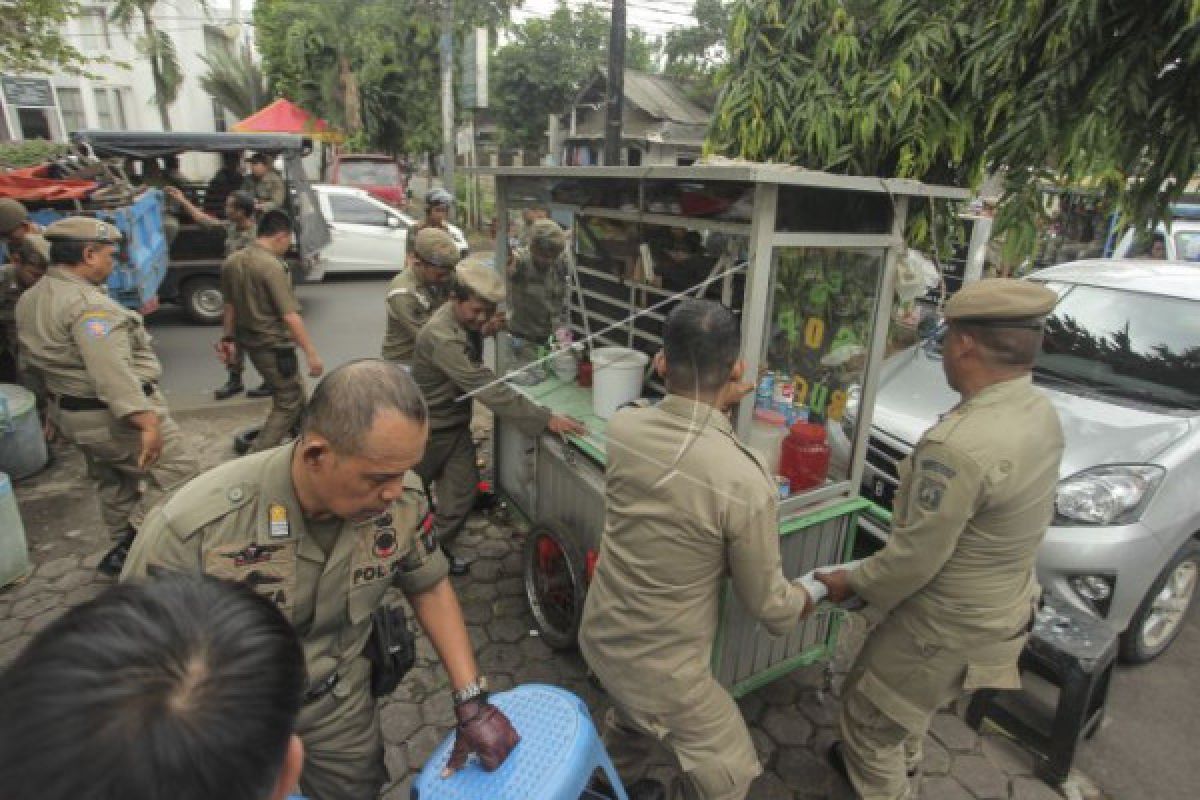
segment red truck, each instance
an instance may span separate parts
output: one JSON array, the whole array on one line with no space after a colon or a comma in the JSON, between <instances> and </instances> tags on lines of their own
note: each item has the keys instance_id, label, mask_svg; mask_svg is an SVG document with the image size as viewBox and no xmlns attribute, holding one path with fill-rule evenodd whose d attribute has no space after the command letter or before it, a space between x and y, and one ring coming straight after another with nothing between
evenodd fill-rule
<instances>
[{"instance_id":1,"label":"red truck","mask_svg":"<svg viewBox=\"0 0 1200 800\"><path fill-rule=\"evenodd\" d=\"M405 172L395 158L380 154L340 154L334 161L331 179L331 183L359 188L394 207L403 208L407 203L407 189Z\"/></svg>"}]
</instances>

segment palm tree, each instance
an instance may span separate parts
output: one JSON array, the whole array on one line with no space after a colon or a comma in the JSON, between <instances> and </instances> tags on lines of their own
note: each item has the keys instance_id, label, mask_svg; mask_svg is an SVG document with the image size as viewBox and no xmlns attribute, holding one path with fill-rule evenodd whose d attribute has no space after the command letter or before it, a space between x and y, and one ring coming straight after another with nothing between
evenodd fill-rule
<instances>
[{"instance_id":1,"label":"palm tree","mask_svg":"<svg viewBox=\"0 0 1200 800\"><path fill-rule=\"evenodd\" d=\"M202 57L208 68L207 74L200 78L200 85L209 94L214 97L221 106L239 119L249 116L264 106L271 95L265 75L248 47L241 46L234 52L222 49L210 56Z\"/></svg>"},{"instance_id":2,"label":"palm tree","mask_svg":"<svg viewBox=\"0 0 1200 800\"><path fill-rule=\"evenodd\" d=\"M169 34L157 28L152 15L158 0L116 0L109 17L127 31L131 30L136 16L141 18L143 34L136 43L137 50L149 60L155 91L155 103L158 109L162 126L165 131L170 131L169 106L177 97L184 78L174 43ZM199 6L207 12L207 0L198 0Z\"/></svg>"}]
</instances>

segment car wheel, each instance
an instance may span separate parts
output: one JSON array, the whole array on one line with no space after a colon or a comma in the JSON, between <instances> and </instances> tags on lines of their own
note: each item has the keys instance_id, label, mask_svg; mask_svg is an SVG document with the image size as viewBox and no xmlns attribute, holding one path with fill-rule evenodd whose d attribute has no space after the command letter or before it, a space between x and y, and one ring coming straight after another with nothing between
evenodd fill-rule
<instances>
[{"instance_id":1,"label":"car wheel","mask_svg":"<svg viewBox=\"0 0 1200 800\"><path fill-rule=\"evenodd\" d=\"M224 311L224 300L218 279L210 276L200 276L189 279L183 286L181 292L181 301L191 319L198 324L213 325L221 323Z\"/></svg>"},{"instance_id":2,"label":"car wheel","mask_svg":"<svg viewBox=\"0 0 1200 800\"><path fill-rule=\"evenodd\" d=\"M555 651L574 648L582 616L585 593L584 578L585 562L578 547L558 531L544 525L537 525L527 536L524 548L523 561L524 586L531 613L544 642Z\"/></svg>"},{"instance_id":3,"label":"car wheel","mask_svg":"<svg viewBox=\"0 0 1200 800\"><path fill-rule=\"evenodd\" d=\"M1153 584L1132 619L1127 630L1120 636L1120 657L1123 662L1132 664L1147 663L1165 651L1181 630L1188 611L1197 593L1197 588L1200 583L1200 542L1190 538L1168 563Z\"/></svg>"}]
</instances>

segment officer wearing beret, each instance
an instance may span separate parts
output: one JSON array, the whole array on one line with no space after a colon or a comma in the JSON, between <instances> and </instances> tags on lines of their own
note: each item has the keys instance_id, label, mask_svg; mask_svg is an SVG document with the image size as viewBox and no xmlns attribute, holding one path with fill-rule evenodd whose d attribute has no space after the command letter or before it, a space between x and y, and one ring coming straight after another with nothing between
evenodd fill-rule
<instances>
[{"instance_id":1,"label":"officer wearing beret","mask_svg":"<svg viewBox=\"0 0 1200 800\"><path fill-rule=\"evenodd\" d=\"M112 270L122 234L111 224L89 217L67 217L46 228L52 265L44 278L21 296L15 312L24 362L43 387L49 400L49 416L59 431L81 450L100 497L103 521L117 543L97 567L106 574L117 575L146 513L160 497L191 478L197 468L157 386L162 370L140 315L109 298L103 287ZM144 495L141 488L144 481L150 489Z\"/></svg>"},{"instance_id":2,"label":"officer wearing beret","mask_svg":"<svg viewBox=\"0 0 1200 800\"><path fill-rule=\"evenodd\" d=\"M544 344L564 318L567 289L568 266L565 255L566 237L561 227L551 219L538 219L530 227L529 246L513 253L507 272L509 287L508 291L511 316L508 326L518 360L525 364L534 357L538 346Z\"/></svg>"},{"instance_id":3,"label":"officer wearing beret","mask_svg":"<svg viewBox=\"0 0 1200 800\"><path fill-rule=\"evenodd\" d=\"M869 636L846 680L840 719L842 739L831 751L831 759L865 799L883 800L913 797L908 777L920 763L920 743L935 713L963 692L983 688L1019 688L1018 662L1040 593L1034 574L1035 555L1053 515L1055 489L1064 442L1058 419L1050 402L1032 386L1031 370L1041 343L1043 321L1055 306L1057 294L1037 283L992 278L966 286L946 303L943 366L949 384L963 399L922 436L912 454L900 464L892 530L887 546L854 569L818 575L836 602L857 594L883 620Z\"/></svg>"},{"instance_id":4,"label":"officer wearing beret","mask_svg":"<svg viewBox=\"0 0 1200 800\"><path fill-rule=\"evenodd\" d=\"M227 367L235 362L240 353L244 353L272 390L272 407L251 448L252 453L276 446L298 425L305 401L305 388L296 353L297 345L304 352L310 377L320 377L324 367L301 317L283 256L288 252L292 239L291 220L284 211L269 211L259 220L255 242L226 259L221 268L221 289L225 299L224 334L217 350Z\"/></svg>"},{"instance_id":5,"label":"officer wearing beret","mask_svg":"<svg viewBox=\"0 0 1200 800\"><path fill-rule=\"evenodd\" d=\"M10 381L20 375L15 317L15 308L20 295L40 279L49 265L49 244L40 233L37 225L29 221L26 209L18 200L0 197L0 236L5 246L8 262L0 266L0 363L0 380Z\"/></svg>"},{"instance_id":6,"label":"officer wearing beret","mask_svg":"<svg viewBox=\"0 0 1200 800\"><path fill-rule=\"evenodd\" d=\"M447 564L432 535L427 500L419 479L410 472L424 450L429 425L426 405L408 373L387 361L362 360L339 367L317 385L295 442L224 464L196 478L153 515L130 556L122 578L133 581L173 572L205 574L242 583L276 604L300 635L309 680L295 728L305 747L300 787L310 800L376 800L387 776L377 705L371 689L371 662L364 652L372 630L372 617L393 585L403 591L445 669L459 728L448 768L458 769L473 751L486 769L496 769L516 744L518 736L502 713L488 702L486 682L479 673L456 594L447 577Z\"/></svg>"},{"instance_id":7,"label":"officer wearing beret","mask_svg":"<svg viewBox=\"0 0 1200 800\"><path fill-rule=\"evenodd\" d=\"M482 334L505 295L502 277L478 259L469 259L457 265L448 298L417 335L412 374L429 404L431 434L424 456L416 470L427 486L436 484L437 508L435 523L438 538L447 549L459 533L474 502L478 479L475 446L471 436L472 397L482 402L498 416L531 436L546 430L559 434L587 432L583 424L536 404L498 378L494 372L482 363ZM454 575L468 571L465 562L451 558Z\"/></svg>"},{"instance_id":8,"label":"officer wearing beret","mask_svg":"<svg viewBox=\"0 0 1200 800\"><path fill-rule=\"evenodd\" d=\"M411 367L417 334L445 299L445 286L460 258L459 249L450 234L440 228L428 227L417 232L407 268L396 276L389 285L386 297L387 321L381 357Z\"/></svg>"}]
</instances>

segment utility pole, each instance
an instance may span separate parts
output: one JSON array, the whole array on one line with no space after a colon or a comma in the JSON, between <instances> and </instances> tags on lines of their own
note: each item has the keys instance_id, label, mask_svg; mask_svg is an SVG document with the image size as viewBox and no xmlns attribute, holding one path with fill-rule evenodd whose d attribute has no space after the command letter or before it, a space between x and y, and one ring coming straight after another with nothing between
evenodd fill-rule
<instances>
[{"instance_id":1,"label":"utility pole","mask_svg":"<svg viewBox=\"0 0 1200 800\"><path fill-rule=\"evenodd\" d=\"M605 133L604 166L620 166L623 100L623 79L625 59L626 19L626 0L612 0L606 103L607 108Z\"/></svg>"},{"instance_id":2,"label":"utility pole","mask_svg":"<svg viewBox=\"0 0 1200 800\"><path fill-rule=\"evenodd\" d=\"M453 41L454 13L453 0L442 0L441 17L440 55L444 168L442 178L444 187L451 193L455 194L455 115L453 73ZM451 207L449 216L454 217L455 208Z\"/></svg>"}]
</instances>

